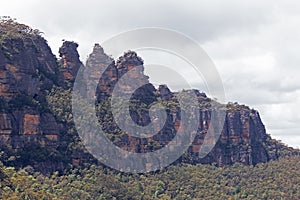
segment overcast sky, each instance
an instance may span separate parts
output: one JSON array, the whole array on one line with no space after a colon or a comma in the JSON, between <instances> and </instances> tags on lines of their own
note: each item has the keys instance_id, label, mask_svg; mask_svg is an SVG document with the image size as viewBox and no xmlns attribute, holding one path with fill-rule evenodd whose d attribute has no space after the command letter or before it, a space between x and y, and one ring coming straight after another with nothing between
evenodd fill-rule
<instances>
[{"instance_id":1,"label":"overcast sky","mask_svg":"<svg viewBox=\"0 0 300 200\"><path fill-rule=\"evenodd\" d=\"M300 1L294 0L281 1L261 0L242 1L188 0L153 0L149 1L137 0L129 0L125 1L117 0L74 1L68 0L30 0L24 1L8 0L0 2L0 15L17 18L19 22L27 24L44 32L44 36L48 41L54 54L58 55L58 49L64 39L78 42L81 59L85 60L94 43L101 43L116 34L139 27L160 27L175 30L185 34L198 42L208 54L215 64L223 81L227 101L240 102L258 110L269 133L275 138L279 139L291 146L300 147L300 25Z\"/></svg>"}]
</instances>

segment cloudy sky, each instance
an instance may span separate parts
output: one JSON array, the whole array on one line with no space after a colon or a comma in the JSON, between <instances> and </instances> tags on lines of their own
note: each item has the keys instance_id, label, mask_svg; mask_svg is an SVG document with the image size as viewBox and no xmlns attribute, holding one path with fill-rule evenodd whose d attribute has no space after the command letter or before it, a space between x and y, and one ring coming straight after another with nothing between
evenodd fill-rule
<instances>
[{"instance_id":1,"label":"cloudy sky","mask_svg":"<svg viewBox=\"0 0 300 200\"><path fill-rule=\"evenodd\" d=\"M63 39L77 41L80 45L79 49L81 56L81 60L85 60L94 43L101 43L116 34L139 27L160 27L178 31L192 38L199 43L208 54L215 64L223 81L227 101L238 102L245 104L260 111L261 117L268 131L273 137L281 140L291 146L300 147L300 19L300 2L296 0L279 1L263 0L242 1L225 0L221 1L211 0L204 1L186 0L182 1L170 0L154 0L150 1L136 0L121 1L117 0L88 0L84 1L58 0L45 1L35 0L20 1L14 0L0 2L0 15L17 18L19 22L27 24L44 32L44 36L48 41L54 54L58 55L58 49Z\"/></svg>"}]
</instances>

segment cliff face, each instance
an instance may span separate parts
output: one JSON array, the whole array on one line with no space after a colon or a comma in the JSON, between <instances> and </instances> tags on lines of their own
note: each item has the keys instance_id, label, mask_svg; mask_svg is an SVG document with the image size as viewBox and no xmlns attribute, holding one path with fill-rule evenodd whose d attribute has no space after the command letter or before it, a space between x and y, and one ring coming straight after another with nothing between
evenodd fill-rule
<instances>
[{"instance_id":1,"label":"cliff face","mask_svg":"<svg viewBox=\"0 0 300 200\"><path fill-rule=\"evenodd\" d=\"M240 162L246 164L254 165L260 162L267 162L270 158L267 151L264 147L264 144L268 136L267 135L265 129L258 112L254 110L248 108L244 108L238 105L229 105L229 108L227 112L225 121L224 128L221 135L219 140L213 150L204 158L198 161L204 163L216 163L219 165L225 165L232 164L236 162ZM201 140L197 143L193 144L192 148L192 152L196 152L197 148L199 148L197 145L201 144ZM204 122L208 120L204 120Z\"/></svg>"},{"instance_id":2,"label":"cliff face","mask_svg":"<svg viewBox=\"0 0 300 200\"><path fill-rule=\"evenodd\" d=\"M152 137L144 139L132 137L123 132L113 121L113 117L110 110L107 108L109 104L105 104L105 112L100 112L99 119L105 129L106 133L114 142L117 145L124 149L135 152L144 152L153 151L160 148L170 142L180 128L180 109L176 103L176 93L172 93L167 86L162 85L156 90L143 73L143 60L137 56L135 52L128 52L121 56L116 63L104 53L102 49L98 51L100 45L96 45L87 62L87 67L91 66L100 67L107 67L106 71L102 75L98 84L99 89L97 94L99 103L106 101L111 94L117 82L121 80L122 76L127 73L131 79L136 81L136 84L142 81L145 85L136 90L132 95L131 100L134 104L130 111L131 118L139 125L146 125L150 123L149 112L144 110L149 109L149 105L160 98L168 103L166 104L168 108L166 124L160 132ZM265 162L271 159L276 159L277 155L270 156L264 146L268 136L265 129L258 112L246 106L231 103L227 105L226 117L223 131L214 149L205 158L199 158L198 154L205 137L207 134L211 118L211 110L204 106L213 102L205 94L195 90L199 99L199 103L202 108L200 111L200 119L198 131L193 143L186 154L177 162L181 161L191 163L215 163L218 165L227 165L237 162L241 162L247 164L256 164L260 162ZM124 84L122 90L125 94L129 86ZM139 66L142 66L138 71L131 71ZM126 117L123 122L126 126Z\"/></svg>"},{"instance_id":3,"label":"cliff face","mask_svg":"<svg viewBox=\"0 0 300 200\"><path fill-rule=\"evenodd\" d=\"M71 86L75 79L78 71L79 69L82 65L81 61L79 59L79 55L77 51L78 44L74 42L66 41L65 41L62 46L59 50L59 55L61 58L59 62L61 67L60 75L61 75L60 79L58 80L62 81L63 80L64 82L59 84L65 84L69 87Z\"/></svg>"},{"instance_id":4,"label":"cliff face","mask_svg":"<svg viewBox=\"0 0 300 200\"><path fill-rule=\"evenodd\" d=\"M46 91L52 88L57 81L57 76L58 70L55 57L44 39L31 29L24 25L17 24L13 22L7 22L1 26L0 33L1 31L0 66L0 99L1 103L0 110L0 143L1 147L6 146L18 151L32 145L37 145L41 147L47 147L55 149L58 145L59 135L59 128L54 116L49 110L46 103Z\"/></svg>"},{"instance_id":5,"label":"cliff face","mask_svg":"<svg viewBox=\"0 0 300 200\"><path fill-rule=\"evenodd\" d=\"M1 140L2 144L9 144L15 148L22 148L27 142L34 141L38 141L42 145L55 145L57 139L58 128L53 115L47 111L46 105L43 105L45 98L45 93L47 89L51 88L56 80L57 67L56 66L56 60L44 39L36 35L32 35L28 33L28 37L24 32L24 38L17 37L15 38L5 38L1 40L0 59L0 94L2 107L0 116L1 120L0 133L2 138L7 138Z\"/></svg>"},{"instance_id":6,"label":"cliff face","mask_svg":"<svg viewBox=\"0 0 300 200\"><path fill-rule=\"evenodd\" d=\"M73 42L65 41L59 51L61 59L57 60L49 47L38 31L11 21L1 22L0 31L0 143L1 149L17 152L17 156L21 157L19 164L23 166L29 164L42 171L50 171L64 169L64 161L69 161L75 165L92 160L82 146L76 144L80 143L73 125L70 101L70 91L79 69L82 65L77 50L78 45ZM85 65L93 70L92 76L88 77L93 83L97 84L98 118L109 138L117 145L129 151L138 152L144 152L155 151L170 142L178 130L185 127L180 127L181 116L176 97L177 93L173 93L163 84L157 90L149 81L149 77L144 75L143 60L134 52L129 51L119 58L116 62L110 57L106 55L100 45L96 44ZM283 147L274 143L267 134L258 112L248 107L235 104L228 104L224 128L214 149L203 159L198 156L200 148L207 133L211 118L211 112L206 106L213 102L205 94L195 90L199 100L200 112L200 120L197 134L188 151L176 162L199 163L215 163L219 165L226 165L238 162L249 164L255 164L277 158L280 154L278 150ZM131 97L130 115L134 122L142 126L150 124L149 108L153 102L160 100L164 101L167 108L167 120L162 130L152 137L144 138L137 138L129 135L120 129L114 121L110 108L110 97L118 81L144 85L136 90ZM131 91L130 85L120 84L121 91L125 94ZM83 90L89 91L90 85L83 85ZM60 88L55 95L51 96L54 88ZM98 79L101 69L105 69L100 79ZM128 81L123 77L129 74ZM43 153L44 157L40 159L40 153ZM51 101L47 100L50 94ZM125 118L123 123L127 123Z\"/></svg>"}]
</instances>

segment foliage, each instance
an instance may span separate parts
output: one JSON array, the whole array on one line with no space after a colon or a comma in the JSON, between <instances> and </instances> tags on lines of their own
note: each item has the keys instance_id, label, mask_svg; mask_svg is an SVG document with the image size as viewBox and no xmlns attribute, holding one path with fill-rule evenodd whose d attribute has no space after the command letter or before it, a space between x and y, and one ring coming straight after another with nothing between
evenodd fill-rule
<instances>
[{"instance_id":1,"label":"foliage","mask_svg":"<svg viewBox=\"0 0 300 200\"><path fill-rule=\"evenodd\" d=\"M0 18L0 42L1 44L3 40L9 38L9 39L18 38L33 38L40 37L42 33L37 29L33 29L28 26L24 24L19 24L21 23L16 22L16 20L11 18L7 16L3 16L1 17Z\"/></svg>"},{"instance_id":2,"label":"foliage","mask_svg":"<svg viewBox=\"0 0 300 200\"><path fill-rule=\"evenodd\" d=\"M127 174L121 173L99 166L92 166L82 169L76 169L70 170L67 174L59 176L57 172L50 176L44 176L39 173L30 171L30 167L25 169L16 170L11 167L6 167L0 164L0 177L1 181L0 190L0 198L29 199L300 199L300 157L286 157L278 160L260 164L254 167L240 164L237 163L231 166L220 168L209 165L190 165L172 166L159 172L143 174Z\"/></svg>"},{"instance_id":3,"label":"foliage","mask_svg":"<svg viewBox=\"0 0 300 200\"><path fill-rule=\"evenodd\" d=\"M249 106L244 105L242 104L243 105L236 103L238 102L231 103L233 102L229 102L226 106L228 111L241 111L243 110L248 111L250 110Z\"/></svg>"}]
</instances>

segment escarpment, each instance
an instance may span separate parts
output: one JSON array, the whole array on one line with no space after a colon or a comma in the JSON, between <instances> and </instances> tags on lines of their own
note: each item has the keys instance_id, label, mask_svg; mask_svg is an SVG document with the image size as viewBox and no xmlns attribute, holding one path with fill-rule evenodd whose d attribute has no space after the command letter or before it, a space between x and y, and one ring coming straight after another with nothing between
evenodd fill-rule
<instances>
[{"instance_id":1,"label":"escarpment","mask_svg":"<svg viewBox=\"0 0 300 200\"><path fill-rule=\"evenodd\" d=\"M129 51L116 60L107 55L99 44L95 45L84 67L77 51L78 43L65 41L59 51L60 60L56 58L40 32L29 27L10 20L0 22L0 145L3 152L2 160L11 165L22 166L31 165L41 171L48 171L63 170L68 164L79 165L90 162L95 162L82 145L78 136L72 120L71 91L79 68L92 70L91 76L87 77L90 81L81 88L86 93L83 95L95 95L89 93L91 87L96 84L96 104L98 119L108 138L116 145L126 150L140 153L154 151L171 142L178 130L185 128L180 125L181 116L177 98L178 93L170 91L166 85L162 85L156 88L149 82L149 77L144 74L144 61L135 52ZM253 165L275 159L284 154L295 154L295 151L271 139L267 133L258 112L246 106L231 103L226 106L226 116L222 132L215 146L209 154L203 158L199 157L199 151L208 132L211 119L211 112L208 106L214 101L201 92L194 90L199 101L199 114L200 118L196 136L188 150L176 163L182 162L195 164L200 163L205 163L221 165L228 165L239 162L249 165ZM161 130L156 134L147 138L138 138L131 136L117 126L114 121L109 102L115 87L120 81L127 84L119 84L119 86L124 94L132 92L132 84L142 85L131 94L130 116L133 121L141 126L145 126L150 123L149 109L154 102L160 101L168 108L166 122ZM123 123L127 123L125 118Z\"/></svg>"}]
</instances>

